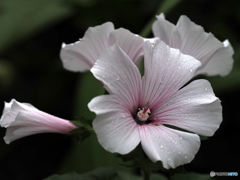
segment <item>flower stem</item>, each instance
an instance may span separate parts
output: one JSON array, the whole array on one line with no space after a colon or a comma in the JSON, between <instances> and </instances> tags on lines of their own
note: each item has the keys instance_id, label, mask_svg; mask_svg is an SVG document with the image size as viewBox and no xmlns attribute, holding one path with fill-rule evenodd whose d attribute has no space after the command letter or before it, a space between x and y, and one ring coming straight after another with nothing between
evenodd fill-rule
<instances>
[{"instance_id":1,"label":"flower stem","mask_svg":"<svg viewBox=\"0 0 240 180\"><path fill-rule=\"evenodd\" d=\"M147 169L142 169L143 179L146 180L150 180L150 171L146 170Z\"/></svg>"},{"instance_id":2,"label":"flower stem","mask_svg":"<svg viewBox=\"0 0 240 180\"><path fill-rule=\"evenodd\" d=\"M167 13L177 5L181 0L166 0L160 3L158 8L154 15L150 20L145 26L140 33L141 36L144 37L148 37L149 33L150 35L152 25L153 23L156 19L156 15L158 15L162 12L166 14Z\"/></svg>"}]
</instances>

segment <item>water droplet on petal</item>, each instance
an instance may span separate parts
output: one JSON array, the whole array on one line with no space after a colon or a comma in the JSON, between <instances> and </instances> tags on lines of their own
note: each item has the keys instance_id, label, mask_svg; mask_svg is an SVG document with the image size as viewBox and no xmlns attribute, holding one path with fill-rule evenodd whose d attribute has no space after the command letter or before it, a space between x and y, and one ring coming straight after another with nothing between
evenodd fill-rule
<instances>
[{"instance_id":1,"label":"water droplet on petal","mask_svg":"<svg viewBox=\"0 0 240 180\"><path fill-rule=\"evenodd\" d=\"M179 139L182 140L183 139L180 135Z\"/></svg>"},{"instance_id":2,"label":"water droplet on petal","mask_svg":"<svg viewBox=\"0 0 240 180\"><path fill-rule=\"evenodd\" d=\"M162 148L160 149L163 149L163 145L159 146Z\"/></svg>"},{"instance_id":3,"label":"water droplet on petal","mask_svg":"<svg viewBox=\"0 0 240 180\"><path fill-rule=\"evenodd\" d=\"M170 161L170 158L168 158L168 161Z\"/></svg>"},{"instance_id":4,"label":"water droplet on petal","mask_svg":"<svg viewBox=\"0 0 240 180\"><path fill-rule=\"evenodd\" d=\"M185 62L187 60L185 59L181 60Z\"/></svg>"},{"instance_id":5,"label":"water droplet on petal","mask_svg":"<svg viewBox=\"0 0 240 180\"><path fill-rule=\"evenodd\" d=\"M209 89L206 87L203 89L206 91Z\"/></svg>"},{"instance_id":6,"label":"water droplet on petal","mask_svg":"<svg viewBox=\"0 0 240 180\"><path fill-rule=\"evenodd\" d=\"M185 159L187 159L187 156L185 156Z\"/></svg>"},{"instance_id":7,"label":"water droplet on petal","mask_svg":"<svg viewBox=\"0 0 240 180\"><path fill-rule=\"evenodd\" d=\"M190 69L189 71L192 72L194 70Z\"/></svg>"}]
</instances>

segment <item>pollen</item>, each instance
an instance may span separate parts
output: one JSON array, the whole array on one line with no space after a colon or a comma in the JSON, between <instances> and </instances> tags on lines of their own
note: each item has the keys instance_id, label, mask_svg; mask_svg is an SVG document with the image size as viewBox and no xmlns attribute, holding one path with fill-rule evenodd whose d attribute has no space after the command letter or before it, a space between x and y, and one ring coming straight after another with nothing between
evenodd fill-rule
<instances>
[{"instance_id":1,"label":"pollen","mask_svg":"<svg viewBox=\"0 0 240 180\"><path fill-rule=\"evenodd\" d=\"M149 108L145 107L143 108L138 108L137 116L138 120L143 121L147 121L149 119L151 112Z\"/></svg>"}]
</instances>

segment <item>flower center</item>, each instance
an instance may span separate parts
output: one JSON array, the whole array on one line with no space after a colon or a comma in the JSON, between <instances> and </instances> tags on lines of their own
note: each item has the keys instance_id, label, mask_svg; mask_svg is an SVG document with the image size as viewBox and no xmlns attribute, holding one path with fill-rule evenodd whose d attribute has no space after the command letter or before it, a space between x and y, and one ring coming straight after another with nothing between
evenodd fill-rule
<instances>
[{"instance_id":1,"label":"flower center","mask_svg":"<svg viewBox=\"0 0 240 180\"><path fill-rule=\"evenodd\" d=\"M135 118L135 121L139 124L141 125L150 123L151 122L150 118L150 114L151 114L150 108L146 107L142 107L144 108L138 108Z\"/></svg>"}]
</instances>

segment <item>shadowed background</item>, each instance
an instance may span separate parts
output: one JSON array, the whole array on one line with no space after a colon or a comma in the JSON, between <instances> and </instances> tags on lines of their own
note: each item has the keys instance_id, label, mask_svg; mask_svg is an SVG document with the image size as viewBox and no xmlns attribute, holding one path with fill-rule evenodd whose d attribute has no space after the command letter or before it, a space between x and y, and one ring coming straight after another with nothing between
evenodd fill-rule
<instances>
[{"instance_id":1,"label":"shadowed background","mask_svg":"<svg viewBox=\"0 0 240 180\"><path fill-rule=\"evenodd\" d=\"M24 0L20 1L14 0L0 0L0 109L3 109L4 101L9 102L13 97L20 102L28 102L41 110L62 118L74 120L81 114L89 118L94 118L94 114L89 112L86 105L96 95L102 94L103 90L100 83L92 77L90 73L74 73L63 69L59 54L62 42L73 43L83 36L88 27L99 25L107 21L113 22L116 28L123 27L137 34L141 33L145 26L156 14L161 4L167 20L175 24L181 14L187 15L194 22L204 27L207 32L211 32L221 41L229 39L235 51L234 57L235 61L233 71L226 77L215 77L207 78L212 84L215 94L222 100L223 110L223 121L219 129L214 136L202 142L201 148L192 162L184 167L189 171L209 174L210 171L221 172L240 172L240 149L238 145L240 134L240 113L239 109L240 95L240 33L240 1L236 0L229 1L219 0L168 0L164 1L154 0L128 0L120 0L116 1L106 0L32 0ZM81 173L88 171L100 166L110 166L120 170L125 168L119 165L120 161L113 155L105 151L97 142L96 137L92 137L79 144L72 138L57 134L38 134L20 139L8 145L0 140L0 180L40 180L56 173L63 173L75 171ZM5 129L0 128L0 137L4 137ZM147 33L148 37L152 36L151 32ZM216 179L224 179L224 177L216 177Z\"/></svg>"}]
</instances>

